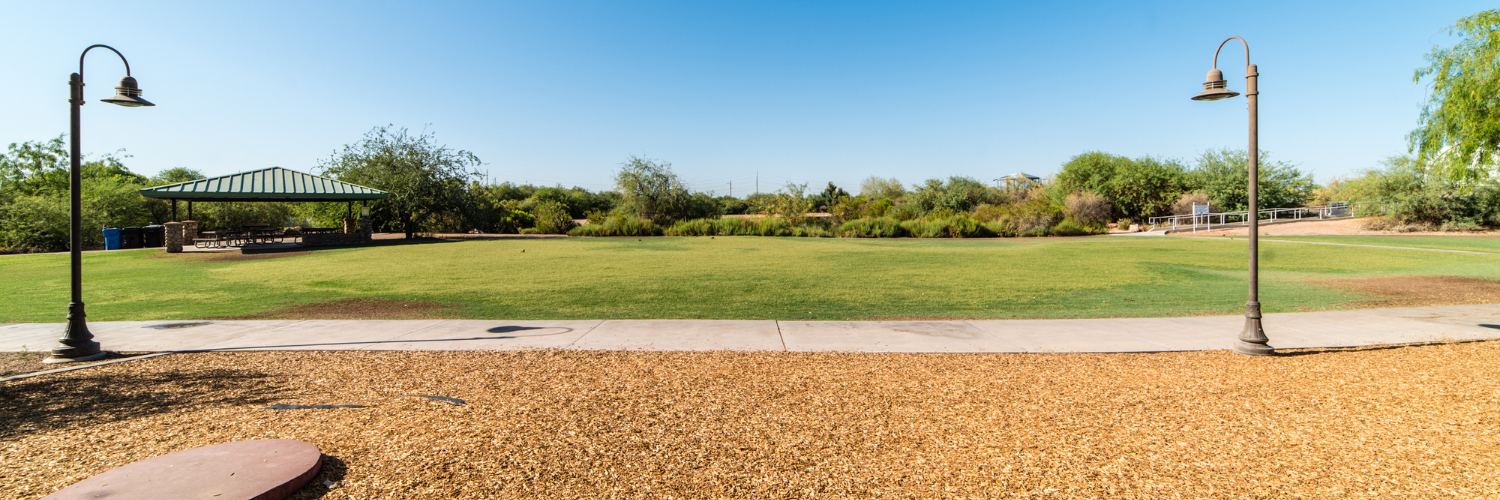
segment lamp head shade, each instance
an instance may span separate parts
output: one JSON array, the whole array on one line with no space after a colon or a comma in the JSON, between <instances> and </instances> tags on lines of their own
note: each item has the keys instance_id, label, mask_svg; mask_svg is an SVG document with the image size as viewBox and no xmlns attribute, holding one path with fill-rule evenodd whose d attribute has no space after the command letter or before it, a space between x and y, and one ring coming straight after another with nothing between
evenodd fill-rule
<instances>
[{"instance_id":1,"label":"lamp head shade","mask_svg":"<svg viewBox=\"0 0 1500 500\"><path fill-rule=\"evenodd\" d=\"M1210 70L1203 85L1204 90L1191 98L1192 100L1207 101L1212 101L1235 97L1241 94L1226 88L1226 83L1220 70L1216 68Z\"/></svg>"},{"instance_id":2,"label":"lamp head shade","mask_svg":"<svg viewBox=\"0 0 1500 500\"><path fill-rule=\"evenodd\" d=\"M141 91L138 87L137 82L133 77L127 76L120 80L119 86L116 89L117 95L101 100L104 102L129 107L155 106L154 104L140 97Z\"/></svg>"},{"instance_id":3,"label":"lamp head shade","mask_svg":"<svg viewBox=\"0 0 1500 500\"><path fill-rule=\"evenodd\" d=\"M1220 70L1214 68L1209 71L1203 85L1204 90L1191 98L1192 100L1207 101L1213 101L1235 97L1240 94L1226 88L1227 85Z\"/></svg>"}]
</instances>

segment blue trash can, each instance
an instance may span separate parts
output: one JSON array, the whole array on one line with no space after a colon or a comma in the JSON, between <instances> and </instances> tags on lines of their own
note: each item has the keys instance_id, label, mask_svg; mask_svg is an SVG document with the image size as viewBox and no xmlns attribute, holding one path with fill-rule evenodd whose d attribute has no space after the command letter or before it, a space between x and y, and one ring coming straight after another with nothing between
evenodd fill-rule
<instances>
[{"instance_id":1,"label":"blue trash can","mask_svg":"<svg viewBox=\"0 0 1500 500\"><path fill-rule=\"evenodd\" d=\"M103 231L105 250L117 250L121 248L120 228L104 228Z\"/></svg>"}]
</instances>

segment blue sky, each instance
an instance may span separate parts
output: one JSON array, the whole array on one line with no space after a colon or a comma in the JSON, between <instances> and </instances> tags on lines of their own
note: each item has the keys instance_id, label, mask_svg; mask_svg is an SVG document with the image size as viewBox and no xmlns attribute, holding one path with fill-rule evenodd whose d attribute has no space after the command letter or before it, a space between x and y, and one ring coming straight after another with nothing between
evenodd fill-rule
<instances>
[{"instance_id":1,"label":"blue sky","mask_svg":"<svg viewBox=\"0 0 1500 500\"><path fill-rule=\"evenodd\" d=\"M96 102L108 96L124 69L112 53L95 51L88 56L82 138L86 154L126 150L128 167L145 174L183 165L215 175L274 166L305 171L378 124L435 132L439 142L477 154L491 179L608 189L616 167L633 154L667 161L697 189L746 195L759 175L762 192L789 182L837 183L853 191L868 176L896 177L907 183L957 174L987 180L1014 172L1054 174L1069 157L1089 150L1190 160L1207 147L1246 147L1245 100L1193 102L1219 42L1232 34L1247 38L1261 75L1260 147L1315 174L1319 182L1375 166L1384 157L1405 152L1405 134L1415 126L1427 90L1410 79L1432 46L1452 44L1444 30L1458 18L1492 7L1481 2L833 2L180 2L11 2L0 8L0 93L11 102L0 114L0 143L47 139L67 131L67 80L83 47L102 42L123 51L153 108L122 108ZM1219 63L1233 89L1244 90L1243 48L1228 45Z\"/></svg>"}]
</instances>

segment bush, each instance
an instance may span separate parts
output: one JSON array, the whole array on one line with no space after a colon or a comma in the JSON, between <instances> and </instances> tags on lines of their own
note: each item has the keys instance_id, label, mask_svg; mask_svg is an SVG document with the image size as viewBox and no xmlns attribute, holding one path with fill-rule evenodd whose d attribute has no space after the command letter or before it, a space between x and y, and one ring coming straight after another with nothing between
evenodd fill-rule
<instances>
[{"instance_id":1,"label":"bush","mask_svg":"<svg viewBox=\"0 0 1500 500\"><path fill-rule=\"evenodd\" d=\"M663 233L668 236L713 236L718 234L718 230L713 219L693 219L691 220L678 221L664 230Z\"/></svg>"},{"instance_id":2,"label":"bush","mask_svg":"<svg viewBox=\"0 0 1500 500\"><path fill-rule=\"evenodd\" d=\"M1098 230L1071 219L1065 219L1051 228L1050 233L1053 236L1079 236L1097 234Z\"/></svg>"},{"instance_id":3,"label":"bush","mask_svg":"<svg viewBox=\"0 0 1500 500\"><path fill-rule=\"evenodd\" d=\"M532 212L532 215L535 219L535 228L538 233L547 234L566 234L575 224L566 206L558 202L549 200L538 202Z\"/></svg>"},{"instance_id":4,"label":"bush","mask_svg":"<svg viewBox=\"0 0 1500 500\"><path fill-rule=\"evenodd\" d=\"M867 238L888 238L903 237L908 235L899 221L891 217L882 217L878 218L862 218L846 222L839 227L839 233L844 237Z\"/></svg>"},{"instance_id":5,"label":"bush","mask_svg":"<svg viewBox=\"0 0 1500 500\"><path fill-rule=\"evenodd\" d=\"M1117 223L1117 229L1121 231L1128 231L1131 225L1136 224L1133 220L1126 218L1124 219L1120 219Z\"/></svg>"},{"instance_id":6,"label":"bush","mask_svg":"<svg viewBox=\"0 0 1500 500\"><path fill-rule=\"evenodd\" d=\"M1108 200L1097 194L1089 192L1074 192L1066 197L1065 203L1067 216L1080 224L1091 226L1104 226L1113 211L1111 204Z\"/></svg>"},{"instance_id":7,"label":"bush","mask_svg":"<svg viewBox=\"0 0 1500 500\"><path fill-rule=\"evenodd\" d=\"M592 236L596 237L613 236L659 236L663 234L662 228L649 220L638 217L621 214L613 214L600 224L589 224L577 226L568 231L569 236Z\"/></svg>"},{"instance_id":8,"label":"bush","mask_svg":"<svg viewBox=\"0 0 1500 500\"><path fill-rule=\"evenodd\" d=\"M1209 195L1202 193L1184 193L1179 198L1172 206L1172 215L1192 215L1193 205L1209 205Z\"/></svg>"},{"instance_id":9,"label":"bush","mask_svg":"<svg viewBox=\"0 0 1500 500\"><path fill-rule=\"evenodd\" d=\"M20 196L7 205L0 205L0 246L10 251L33 252L58 251L67 250L69 241L69 208L66 198L35 196ZM83 233L87 240L88 231ZM102 233L96 237L102 240Z\"/></svg>"},{"instance_id":10,"label":"bush","mask_svg":"<svg viewBox=\"0 0 1500 500\"><path fill-rule=\"evenodd\" d=\"M717 235L734 236L788 236L792 234L792 225L782 218L772 217L763 217L761 218L722 218L715 221L715 228Z\"/></svg>"},{"instance_id":11,"label":"bush","mask_svg":"<svg viewBox=\"0 0 1500 500\"><path fill-rule=\"evenodd\" d=\"M535 227L535 218L529 213L519 210L510 210L507 214L499 218L493 227L494 231L501 234L514 234L518 233L523 229Z\"/></svg>"}]
</instances>

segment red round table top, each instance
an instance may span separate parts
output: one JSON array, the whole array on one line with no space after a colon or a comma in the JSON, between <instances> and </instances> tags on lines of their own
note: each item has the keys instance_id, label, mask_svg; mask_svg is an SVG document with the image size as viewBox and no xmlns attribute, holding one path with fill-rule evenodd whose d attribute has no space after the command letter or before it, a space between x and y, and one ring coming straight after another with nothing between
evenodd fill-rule
<instances>
[{"instance_id":1,"label":"red round table top","mask_svg":"<svg viewBox=\"0 0 1500 500\"><path fill-rule=\"evenodd\" d=\"M86 479L48 496L42 500L87 499L109 499L114 500L143 499L279 500L286 498L310 481L317 473L321 464L321 452L311 444L294 440L248 440L201 447L159 456L122 466Z\"/></svg>"}]
</instances>

